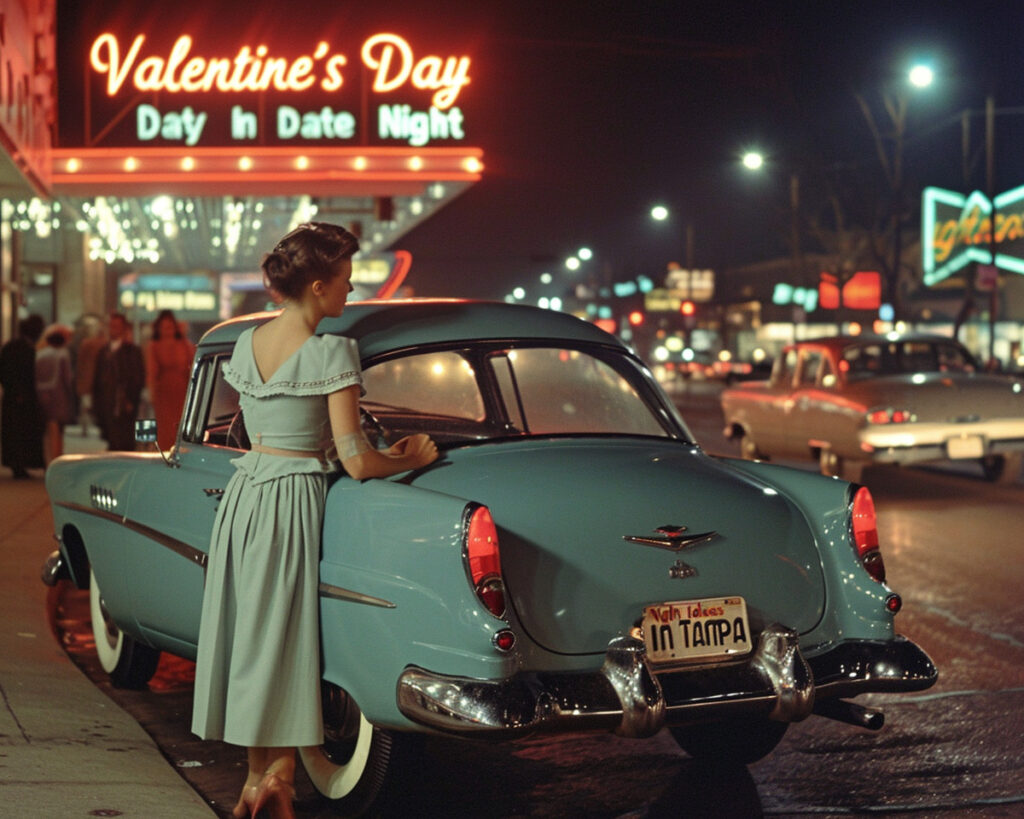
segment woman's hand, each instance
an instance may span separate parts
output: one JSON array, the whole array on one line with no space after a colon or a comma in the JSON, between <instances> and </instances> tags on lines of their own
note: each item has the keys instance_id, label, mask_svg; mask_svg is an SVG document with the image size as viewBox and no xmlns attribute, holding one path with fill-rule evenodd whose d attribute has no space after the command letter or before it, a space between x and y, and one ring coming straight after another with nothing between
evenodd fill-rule
<instances>
[{"instance_id":1,"label":"woman's hand","mask_svg":"<svg viewBox=\"0 0 1024 819\"><path fill-rule=\"evenodd\" d=\"M438 450L435 442L427 434L419 433L402 438L390 447L388 454L397 457L408 458L415 464L414 469L430 464L438 458Z\"/></svg>"}]
</instances>

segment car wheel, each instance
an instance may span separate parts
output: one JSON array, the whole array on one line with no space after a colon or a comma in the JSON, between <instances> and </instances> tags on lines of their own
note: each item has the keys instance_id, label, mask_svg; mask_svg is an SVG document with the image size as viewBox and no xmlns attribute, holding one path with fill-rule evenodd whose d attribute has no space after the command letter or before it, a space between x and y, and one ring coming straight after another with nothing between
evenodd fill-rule
<instances>
[{"instance_id":1,"label":"car wheel","mask_svg":"<svg viewBox=\"0 0 1024 819\"><path fill-rule=\"evenodd\" d=\"M985 478L990 481L1007 484L1016 482L1021 473L1022 461L1022 453L1011 453L1004 455L989 456L981 459L981 464Z\"/></svg>"},{"instance_id":2,"label":"car wheel","mask_svg":"<svg viewBox=\"0 0 1024 819\"><path fill-rule=\"evenodd\" d=\"M850 460L837 455L832 450L822 448L819 457L819 465L822 476L837 477L850 482L856 483L861 481L864 467L863 462Z\"/></svg>"},{"instance_id":3,"label":"car wheel","mask_svg":"<svg viewBox=\"0 0 1024 819\"><path fill-rule=\"evenodd\" d=\"M143 688L155 673L160 659L160 651L139 642L124 633L111 619L104 605L101 591L94 573L90 569L90 612L93 635L100 664L109 677L112 685L118 688Z\"/></svg>"},{"instance_id":4,"label":"car wheel","mask_svg":"<svg viewBox=\"0 0 1024 819\"><path fill-rule=\"evenodd\" d=\"M669 727L670 733L680 747L693 757L705 761L717 760L749 764L764 758L780 743L790 724L768 719L730 719L722 722L682 727Z\"/></svg>"},{"instance_id":5,"label":"car wheel","mask_svg":"<svg viewBox=\"0 0 1024 819\"><path fill-rule=\"evenodd\" d=\"M340 816L355 816L376 810L392 788L386 787L401 765L394 764L409 737L373 726L362 713L353 699L341 688L331 683L322 682L322 694L325 740L322 746L300 748L300 756L311 781L319 793L331 802L332 811Z\"/></svg>"},{"instance_id":6,"label":"car wheel","mask_svg":"<svg viewBox=\"0 0 1024 819\"><path fill-rule=\"evenodd\" d=\"M749 432L744 431L740 439L740 451L742 459L751 460L763 459L753 438Z\"/></svg>"}]
</instances>

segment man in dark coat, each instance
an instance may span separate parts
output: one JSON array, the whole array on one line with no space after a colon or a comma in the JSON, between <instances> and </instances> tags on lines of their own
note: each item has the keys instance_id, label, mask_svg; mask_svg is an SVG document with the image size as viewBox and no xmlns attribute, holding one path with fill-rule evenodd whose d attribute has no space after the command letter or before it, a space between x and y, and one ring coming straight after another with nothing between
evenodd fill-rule
<instances>
[{"instance_id":1,"label":"man in dark coat","mask_svg":"<svg viewBox=\"0 0 1024 819\"><path fill-rule=\"evenodd\" d=\"M42 441L44 425L43 415L37 398L35 382L35 363L36 345L44 327L44 320L38 315L32 315L19 322L19 336L9 341L0 348L0 386L3 390L2 405L0 412L0 447L3 465L11 468L15 479L29 478L27 468L40 468L44 466Z\"/></svg>"},{"instance_id":2,"label":"man in dark coat","mask_svg":"<svg viewBox=\"0 0 1024 819\"><path fill-rule=\"evenodd\" d=\"M135 450L134 423L137 417L142 390L145 384L145 364L141 349L130 339L128 322L123 314L112 313L109 320L109 341L97 353L95 378L93 386L93 411L102 436L107 442L109 450Z\"/></svg>"}]
</instances>

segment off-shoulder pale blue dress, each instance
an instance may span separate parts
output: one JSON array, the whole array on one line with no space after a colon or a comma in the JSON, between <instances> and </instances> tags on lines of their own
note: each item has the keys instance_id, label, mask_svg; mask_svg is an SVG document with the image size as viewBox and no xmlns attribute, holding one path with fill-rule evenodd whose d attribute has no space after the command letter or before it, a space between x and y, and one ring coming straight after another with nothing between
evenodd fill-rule
<instances>
[{"instance_id":1,"label":"off-shoulder pale blue dress","mask_svg":"<svg viewBox=\"0 0 1024 819\"><path fill-rule=\"evenodd\" d=\"M323 734L320 700L319 565L323 512L329 474L339 468L335 461L250 451L232 462L237 468L226 487L216 515L208 560L197 656L192 729L198 736L245 746L288 747L322 744ZM362 381L356 342L337 336L311 336L265 383L256 368L250 328L240 335L229 363L224 366L224 377L237 390L250 442L284 450L329 451L331 436L326 395Z\"/></svg>"}]
</instances>

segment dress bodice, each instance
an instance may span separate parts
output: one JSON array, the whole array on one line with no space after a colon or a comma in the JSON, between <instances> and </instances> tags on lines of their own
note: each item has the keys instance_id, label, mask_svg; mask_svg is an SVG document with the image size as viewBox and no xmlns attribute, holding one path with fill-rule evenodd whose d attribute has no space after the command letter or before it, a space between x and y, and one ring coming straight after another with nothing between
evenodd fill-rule
<instances>
[{"instance_id":1,"label":"dress bodice","mask_svg":"<svg viewBox=\"0 0 1024 819\"><path fill-rule=\"evenodd\" d=\"M247 433L252 443L279 449L329 452L332 439L326 396L345 387L362 384L357 343L351 338L327 335L310 337L265 381L261 377L254 357L252 343L253 327L240 334L230 361L223 367L225 379L237 390ZM236 466L262 470L269 468L272 472L319 471L324 468L315 458L294 458L251 452L235 461ZM300 461L301 466L287 462Z\"/></svg>"}]
</instances>

